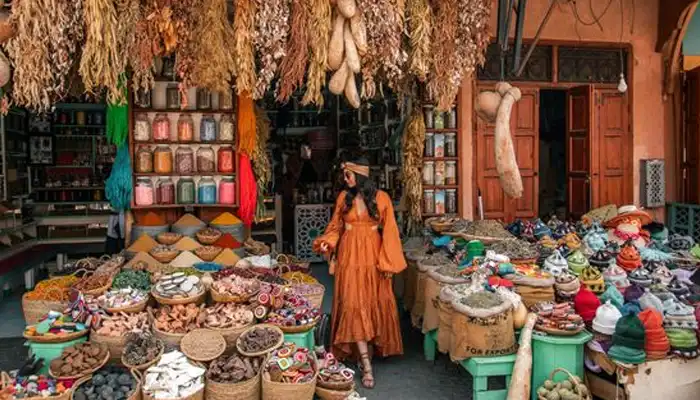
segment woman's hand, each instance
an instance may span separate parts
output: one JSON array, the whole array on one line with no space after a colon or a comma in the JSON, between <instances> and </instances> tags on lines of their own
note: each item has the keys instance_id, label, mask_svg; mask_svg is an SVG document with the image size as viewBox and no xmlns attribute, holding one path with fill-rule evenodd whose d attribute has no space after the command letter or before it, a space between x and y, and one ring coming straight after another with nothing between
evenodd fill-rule
<instances>
[{"instance_id":1,"label":"woman's hand","mask_svg":"<svg viewBox=\"0 0 700 400\"><path fill-rule=\"evenodd\" d=\"M389 272L383 272L382 275L383 278L391 279L393 276L393 274Z\"/></svg>"},{"instance_id":2,"label":"woman's hand","mask_svg":"<svg viewBox=\"0 0 700 400\"><path fill-rule=\"evenodd\" d=\"M321 251L324 253L328 253L329 249L330 249L328 243L326 242L322 242L320 246Z\"/></svg>"}]
</instances>

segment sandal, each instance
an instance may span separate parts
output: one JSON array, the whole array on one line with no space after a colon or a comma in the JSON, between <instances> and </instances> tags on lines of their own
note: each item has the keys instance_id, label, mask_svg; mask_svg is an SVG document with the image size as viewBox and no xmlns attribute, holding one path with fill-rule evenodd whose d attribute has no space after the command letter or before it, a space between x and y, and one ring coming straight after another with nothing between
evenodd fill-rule
<instances>
[{"instance_id":1,"label":"sandal","mask_svg":"<svg viewBox=\"0 0 700 400\"><path fill-rule=\"evenodd\" d=\"M364 388L370 389L374 388L375 384L374 376L373 376L371 363L369 355L366 353L361 355L361 361L359 364L359 368L363 375L361 381Z\"/></svg>"}]
</instances>

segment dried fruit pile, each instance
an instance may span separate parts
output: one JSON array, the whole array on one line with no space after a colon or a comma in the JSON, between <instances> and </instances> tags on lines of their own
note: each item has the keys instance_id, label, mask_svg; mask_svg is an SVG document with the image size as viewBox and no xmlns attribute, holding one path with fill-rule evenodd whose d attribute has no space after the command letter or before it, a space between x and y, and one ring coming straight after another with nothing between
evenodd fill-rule
<instances>
[{"instance_id":1,"label":"dried fruit pile","mask_svg":"<svg viewBox=\"0 0 700 400\"><path fill-rule=\"evenodd\" d=\"M104 362L108 355L107 347L96 343L85 342L64 349L60 357L51 361L50 368L52 375L58 378L65 377L81 376L98 367Z\"/></svg>"},{"instance_id":2,"label":"dried fruit pile","mask_svg":"<svg viewBox=\"0 0 700 400\"><path fill-rule=\"evenodd\" d=\"M183 334L200 327L204 321L200 318L200 314L204 306L199 306L192 303L185 305L175 305L173 306L165 305L153 312L154 318L153 327L159 331L171 333Z\"/></svg>"},{"instance_id":3,"label":"dried fruit pile","mask_svg":"<svg viewBox=\"0 0 700 400\"><path fill-rule=\"evenodd\" d=\"M216 382L229 384L242 382L250 379L256 376L260 369L263 360L262 357L249 357L237 354L234 354L229 356L225 355L218 358L211 363L206 374L207 379Z\"/></svg>"},{"instance_id":4,"label":"dried fruit pile","mask_svg":"<svg viewBox=\"0 0 700 400\"><path fill-rule=\"evenodd\" d=\"M147 331L150 329L149 317L147 312L140 312L142 313L129 314L121 313L111 316L101 316L95 326L95 333L106 336L115 337L120 337L131 332L139 333Z\"/></svg>"},{"instance_id":5,"label":"dried fruit pile","mask_svg":"<svg viewBox=\"0 0 700 400\"><path fill-rule=\"evenodd\" d=\"M239 337L238 342L241 350L247 353L256 353L270 350L277 344L280 339L280 333L278 330L267 327L258 327L246 332Z\"/></svg>"},{"instance_id":6,"label":"dried fruit pile","mask_svg":"<svg viewBox=\"0 0 700 400\"><path fill-rule=\"evenodd\" d=\"M203 310L202 314L205 318L204 325L209 328L223 329L240 328L248 325L252 323L254 319L253 313L248 307L231 303L219 303Z\"/></svg>"}]
</instances>

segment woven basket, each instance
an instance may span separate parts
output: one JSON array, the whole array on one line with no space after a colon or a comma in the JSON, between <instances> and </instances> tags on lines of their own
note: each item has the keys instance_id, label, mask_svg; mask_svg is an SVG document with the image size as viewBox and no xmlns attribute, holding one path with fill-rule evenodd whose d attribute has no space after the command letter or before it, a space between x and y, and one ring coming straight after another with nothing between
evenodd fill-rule
<instances>
[{"instance_id":1,"label":"woven basket","mask_svg":"<svg viewBox=\"0 0 700 400\"><path fill-rule=\"evenodd\" d=\"M205 397L208 400L259 400L261 395L261 372L259 371L257 375L249 380L238 383L219 383L208 379L206 380Z\"/></svg>"},{"instance_id":2,"label":"woven basket","mask_svg":"<svg viewBox=\"0 0 700 400\"><path fill-rule=\"evenodd\" d=\"M280 254L276 257L277 265L276 267L279 271L280 275L289 272L294 272L298 271L300 272L309 273L310 269L310 262L303 261L293 256L285 254Z\"/></svg>"},{"instance_id":3,"label":"woven basket","mask_svg":"<svg viewBox=\"0 0 700 400\"><path fill-rule=\"evenodd\" d=\"M24 338L32 342L39 343L63 343L71 341L82 337L88 334L88 330L86 329L78 332L76 332L60 335L40 335L34 336L23 334Z\"/></svg>"},{"instance_id":4,"label":"woven basket","mask_svg":"<svg viewBox=\"0 0 700 400\"><path fill-rule=\"evenodd\" d=\"M141 375L139 371L130 369L129 371L134 378L136 382L136 384L132 393L126 400L141 400L141 385L143 380ZM92 379L92 374L79 379L72 386L70 392L70 400L75 400L74 396L78 387ZM50 399L54 400L54 397L50 397Z\"/></svg>"},{"instance_id":5,"label":"woven basket","mask_svg":"<svg viewBox=\"0 0 700 400\"><path fill-rule=\"evenodd\" d=\"M317 385L315 391L316 396L323 400L344 400L353 393L354 389L343 391L333 390L324 388Z\"/></svg>"},{"instance_id":6,"label":"woven basket","mask_svg":"<svg viewBox=\"0 0 700 400\"><path fill-rule=\"evenodd\" d=\"M163 341L164 345L174 347L178 349L180 348L180 344L186 333L178 334L180 333L172 333L161 331L153 327L152 330L153 336Z\"/></svg>"},{"instance_id":7,"label":"woven basket","mask_svg":"<svg viewBox=\"0 0 700 400\"><path fill-rule=\"evenodd\" d=\"M55 374L49 366L49 375L55 379L68 380L77 380L84 377L92 374L100 369L109 361L110 357L111 357L108 350L103 360L95 367L89 370L85 371L79 375L67 376L63 376Z\"/></svg>"},{"instance_id":8,"label":"woven basket","mask_svg":"<svg viewBox=\"0 0 700 400\"><path fill-rule=\"evenodd\" d=\"M121 363L127 368L140 371L144 371L151 366L156 364L160 359L164 352L165 344L161 341L161 348L159 354L152 360L147 363L142 364L138 365L132 365L125 362L123 353L121 359Z\"/></svg>"},{"instance_id":9,"label":"woven basket","mask_svg":"<svg viewBox=\"0 0 700 400\"><path fill-rule=\"evenodd\" d=\"M183 236L181 234L173 232L163 232L157 235L157 241L160 243L164 245L173 245L179 241Z\"/></svg>"},{"instance_id":10,"label":"woven basket","mask_svg":"<svg viewBox=\"0 0 700 400\"><path fill-rule=\"evenodd\" d=\"M25 293L22 297L22 309L26 325L32 325L38 323L43 317L47 315L49 311L54 311L61 312L68 308L70 301L31 300L27 300L28 293ZM60 290L62 289L56 288L54 290Z\"/></svg>"},{"instance_id":11,"label":"woven basket","mask_svg":"<svg viewBox=\"0 0 700 400\"><path fill-rule=\"evenodd\" d=\"M247 325L242 327L236 328L221 329L210 327L206 327L221 334L224 338L226 342L226 349L225 353L230 353L236 349L236 342L239 336L246 330L255 324L255 319Z\"/></svg>"},{"instance_id":12,"label":"woven basket","mask_svg":"<svg viewBox=\"0 0 700 400\"><path fill-rule=\"evenodd\" d=\"M32 397L26 397L21 400L48 400L46 399L55 400L69 400L71 397L72 390L65 390L61 395L52 396L49 398L40 396ZM3 391L10 386L12 379L6 372L2 371L0 374L0 389ZM8 397L11 399L14 397L10 396Z\"/></svg>"},{"instance_id":13,"label":"woven basket","mask_svg":"<svg viewBox=\"0 0 700 400\"><path fill-rule=\"evenodd\" d=\"M221 231L216 234L210 235L212 234L205 234L201 232L203 231L200 231L196 233L196 237L199 242L204 245L213 245L222 235Z\"/></svg>"},{"instance_id":14,"label":"woven basket","mask_svg":"<svg viewBox=\"0 0 700 400\"><path fill-rule=\"evenodd\" d=\"M180 342L180 346L182 353L192 360L206 362L213 360L222 355L225 351L227 347L225 339L219 332L208 329L195 329L185 335Z\"/></svg>"},{"instance_id":15,"label":"woven basket","mask_svg":"<svg viewBox=\"0 0 700 400\"><path fill-rule=\"evenodd\" d=\"M211 298L213 302L218 303L246 303L252 298L258 294L256 293L244 295L228 295L222 294L217 291L212 287L210 291Z\"/></svg>"},{"instance_id":16,"label":"woven basket","mask_svg":"<svg viewBox=\"0 0 700 400\"><path fill-rule=\"evenodd\" d=\"M557 368L551 371L548 379L553 381L556 374L562 372L566 374L569 378L573 379L574 375L567 370L563 368ZM584 396L579 395L579 399L584 400L592 400L591 393L590 395L590 390L586 390L586 395ZM583 378L579 378L580 384L574 385L573 390L577 390L580 386L588 388L583 383ZM538 400L547 400L547 398L538 394ZM576 394L581 393L577 391Z\"/></svg>"},{"instance_id":17,"label":"woven basket","mask_svg":"<svg viewBox=\"0 0 700 400\"><path fill-rule=\"evenodd\" d=\"M323 301L325 293L325 286L319 283L320 284L315 284L320 287L320 291L318 293L305 295L305 296L311 305L318 308L322 308Z\"/></svg>"},{"instance_id":18,"label":"woven basket","mask_svg":"<svg viewBox=\"0 0 700 400\"><path fill-rule=\"evenodd\" d=\"M354 381L342 382L323 382L319 379L317 382L317 386L328 390L337 391L341 391L354 390Z\"/></svg>"},{"instance_id":19,"label":"woven basket","mask_svg":"<svg viewBox=\"0 0 700 400\"><path fill-rule=\"evenodd\" d=\"M236 342L236 347L237 351L241 354L249 357L266 355L274 350L278 348L283 344L284 340L284 334L282 330L278 327L273 325L267 324L258 324L248 328L240 334ZM280 337L277 343L264 351L255 352L251 352L243 351L240 343L242 338L250 331L251 331L257 328L269 328L278 331Z\"/></svg>"},{"instance_id":20,"label":"woven basket","mask_svg":"<svg viewBox=\"0 0 700 400\"><path fill-rule=\"evenodd\" d=\"M138 303L128 306L112 308L105 307L101 305L101 308L109 313L113 314L122 313L138 313L144 311L149 301L148 297L142 301Z\"/></svg>"},{"instance_id":21,"label":"woven basket","mask_svg":"<svg viewBox=\"0 0 700 400\"><path fill-rule=\"evenodd\" d=\"M155 288L151 290L151 296L160 304L170 305L185 304L194 303L199 305L203 303L206 299L207 295L207 291L203 289L199 294L195 295L185 298L168 298L160 296L156 293Z\"/></svg>"},{"instance_id":22,"label":"woven basket","mask_svg":"<svg viewBox=\"0 0 700 400\"><path fill-rule=\"evenodd\" d=\"M203 386L203 388L189 396L180 398L164 399L157 399L160 400L204 400L204 395L205 389ZM142 400L156 400L155 398L149 395L146 391L142 389Z\"/></svg>"},{"instance_id":23,"label":"woven basket","mask_svg":"<svg viewBox=\"0 0 700 400\"><path fill-rule=\"evenodd\" d=\"M310 331L312 329L316 326L316 322L313 322L315 323L305 325L293 326L277 326L285 333L291 334L298 333L302 333Z\"/></svg>"},{"instance_id":24,"label":"woven basket","mask_svg":"<svg viewBox=\"0 0 700 400\"><path fill-rule=\"evenodd\" d=\"M159 262L161 263L168 264L178 256L180 252L179 250L168 250L170 251L153 252L153 251L149 252L150 255Z\"/></svg>"},{"instance_id":25,"label":"woven basket","mask_svg":"<svg viewBox=\"0 0 700 400\"><path fill-rule=\"evenodd\" d=\"M210 262L214 260L223 250L221 247L208 245L204 246L198 248L194 250L195 255L201 259L206 262Z\"/></svg>"},{"instance_id":26,"label":"woven basket","mask_svg":"<svg viewBox=\"0 0 700 400\"><path fill-rule=\"evenodd\" d=\"M123 335L115 337L111 336L103 335L96 333L94 330L90 335L90 341L94 343L99 343L105 345L108 349L110 353L109 361L112 363L121 363L121 357L123 353L127 340L127 335Z\"/></svg>"},{"instance_id":27,"label":"woven basket","mask_svg":"<svg viewBox=\"0 0 700 400\"><path fill-rule=\"evenodd\" d=\"M312 380L306 383L281 383L270 381L263 372L262 383L262 400L286 400L290 399L299 400L312 400L314 396L315 392L318 375L318 369L316 366L316 357L312 354L312 364L316 369L314 377Z\"/></svg>"}]
</instances>

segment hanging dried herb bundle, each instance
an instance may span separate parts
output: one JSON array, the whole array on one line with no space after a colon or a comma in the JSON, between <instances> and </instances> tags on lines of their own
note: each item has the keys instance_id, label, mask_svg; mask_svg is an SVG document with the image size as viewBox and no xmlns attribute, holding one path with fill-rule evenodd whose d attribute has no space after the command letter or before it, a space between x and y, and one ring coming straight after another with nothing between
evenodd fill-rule
<instances>
[{"instance_id":1,"label":"hanging dried herb bundle","mask_svg":"<svg viewBox=\"0 0 700 400\"><path fill-rule=\"evenodd\" d=\"M407 14L408 27L410 42L410 55L409 68L408 72L418 78L419 81L425 82L429 71L430 63L430 44L433 25L433 17L431 7L428 0L408 0Z\"/></svg>"},{"instance_id":2,"label":"hanging dried herb bundle","mask_svg":"<svg viewBox=\"0 0 700 400\"><path fill-rule=\"evenodd\" d=\"M280 77L277 88L277 101L286 103L295 91L302 86L308 60L308 23L310 16L310 10L308 0L292 0L291 13L291 21L289 38L286 44L285 56L282 60L280 68Z\"/></svg>"},{"instance_id":3,"label":"hanging dried herb bundle","mask_svg":"<svg viewBox=\"0 0 700 400\"><path fill-rule=\"evenodd\" d=\"M172 0L150 0L147 14L147 19L152 25L152 27L155 31L154 41L152 43L155 55L159 56L170 55L175 51L178 43L178 35L175 23L173 20Z\"/></svg>"},{"instance_id":4,"label":"hanging dried herb bundle","mask_svg":"<svg viewBox=\"0 0 700 400\"><path fill-rule=\"evenodd\" d=\"M413 108L404 132L402 146L403 159L402 168L402 179L404 186L404 198L408 215L408 227L410 232L419 232L423 224L422 219L422 175L423 159L425 139L425 123L423 113L419 104Z\"/></svg>"},{"instance_id":5,"label":"hanging dried herb bundle","mask_svg":"<svg viewBox=\"0 0 700 400\"><path fill-rule=\"evenodd\" d=\"M290 15L290 0L256 0L255 29L253 39L257 57L260 61L260 65L253 95L253 99L261 99L269 87L278 69L280 59L285 56L286 41L290 31L289 19Z\"/></svg>"},{"instance_id":6,"label":"hanging dried herb bundle","mask_svg":"<svg viewBox=\"0 0 700 400\"><path fill-rule=\"evenodd\" d=\"M196 37L198 42L193 74L194 80L197 86L204 87L212 91L224 92L230 88L230 82L236 70L233 52L231 46L234 33L227 16L226 0L203 0L203 12Z\"/></svg>"},{"instance_id":7,"label":"hanging dried herb bundle","mask_svg":"<svg viewBox=\"0 0 700 400\"><path fill-rule=\"evenodd\" d=\"M309 49L311 53L311 60L309 63L309 70L306 82L306 91L301 101L301 105L313 104L323 108L323 88L326 84L326 71L328 68L328 41L331 35L331 3L327 0L307 0L310 8L309 29Z\"/></svg>"},{"instance_id":8,"label":"hanging dried herb bundle","mask_svg":"<svg viewBox=\"0 0 700 400\"><path fill-rule=\"evenodd\" d=\"M38 111L46 111L68 91L68 76L71 72L72 62L83 34L82 23L82 3L76 4L69 0L38 0L34 1L18 1L13 3L11 20L18 33L4 45L13 65L13 101L16 105L25 107Z\"/></svg>"},{"instance_id":9,"label":"hanging dried herb bundle","mask_svg":"<svg viewBox=\"0 0 700 400\"><path fill-rule=\"evenodd\" d=\"M402 48L403 25L405 4L404 0L358 0L358 5L367 30L368 51L362 61L362 75L363 81L361 93L362 98L366 99L373 98L376 94L376 80L378 73L382 73L392 88L399 88L403 77L403 68L408 56Z\"/></svg>"},{"instance_id":10,"label":"hanging dried herb bundle","mask_svg":"<svg viewBox=\"0 0 700 400\"><path fill-rule=\"evenodd\" d=\"M155 28L148 19L148 8L140 5L135 17L136 23L134 27L134 46L128 52L129 64L132 70L132 87L135 93L140 90L149 91L153 88L155 83L154 74L154 70L155 46L152 44L157 42L157 33ZM132 0L133 2L140 3L140 0Z\"/></svg>"},{"instance_id":11,"label":"hanging dried herb bundle","mask_svg":"<svg viewBox=\"0 0 700 400\"><path fill-rule=\"evenodd\" d=\"M175 62L175 70L179 79L178 87L180 92L181 105L182 109L187 107L187 89L193 86L195 59L196 55L201 43L205 43L210 44L205 40L200 38L197 30L199 26L203 0L180 0L173 3L173 18L177 30L178 40L177 50ZM224 10L223 17L227 29L230 29L226 16L226 9L224 4ZM228 46L222 46L219 50L222 52L227 52ZM211 63L211 58L206 61Z\"/></svg>"},{"instance_id":12,"label":"hanging dried herb bundle","mask_svg":"<svg viewBox=\"0 0 700 400\"><path fill-rule=\"evenodd\" d=\"M485 61L485 53L489 43L488 23L490 18L491 1L487 0L459 0L458 14L459 18L457 33L457 39L459 44L458 49L457 58L460 62L461 67L457 87L461 84L464 78L472 74L478 66L482 66Z\"/></svg>"},{"instance_id":13,"label":"hanging dried herb bundle","mask_svg":"<svg viewBox=\"0 0 700 400\"><path fill-rule=\"evenodd\" d=\"M272 177L272 168L270 160L267 154L267 145L270 135L270 121L264 108L260 107L256 107L255 111L256 117L256 141L255 148L252 155L252 166L254 175L256 180L258 197L256 212L256 219L261 219L265 217L266 211L264 203L264 195L268 185Z\"/></svg>"},{"instance_id":14,"label":"hanging dried herb bundle","mask_svg":"<svg viewBox=\"0 0 700 400\"><path fill-rule=\"evenodd\" d=\"M255 59L253 41L256 7L255 0L235 0L235 11L233 28L234 30L234 56L237 76L236 83L237 94L240 95L246 92L252 95L255 91L256 77Z\"/></svg>"},{"instance_id":15,"label":"hanging dried herb bundle","mask_svg":"<svg viewBox=\"0 0 700 400\"><path fill-rule=\"evenodd\" d=\"M119 76L125 69L124 57L118 51L117 33L118 25L116 9L113 2L109 0L83 0L84 21L86 28L86 38L80 63L79 72L82 78L87 93L96 93L99 87L104 86L108 92L108 99L111 103L118 104L126 100L118 86Z\"/></svg>"}]
</instances>

